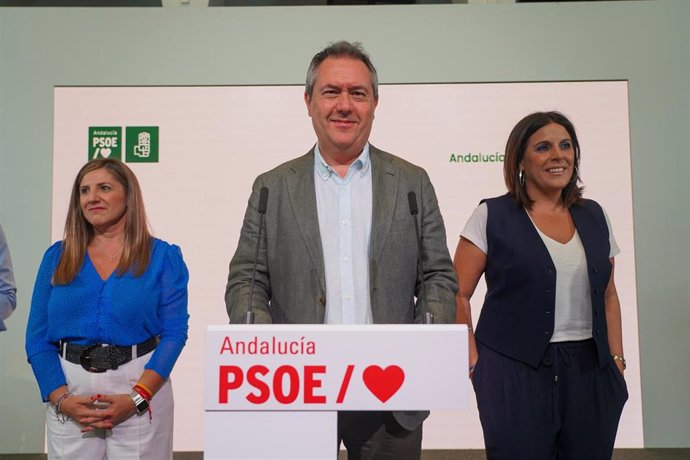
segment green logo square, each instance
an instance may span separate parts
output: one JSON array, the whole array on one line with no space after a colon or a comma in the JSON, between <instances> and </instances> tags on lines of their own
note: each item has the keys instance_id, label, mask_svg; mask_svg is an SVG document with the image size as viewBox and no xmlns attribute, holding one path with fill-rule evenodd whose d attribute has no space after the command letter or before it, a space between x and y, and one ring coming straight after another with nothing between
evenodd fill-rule
<instances>
[{"instance_id":1,"label":"green logo square","mask_svg":"<svg viewBox=\"0 0 690 460\"><path fill-rule=\"evenodd\" d=\"M126 162L130 163L144 162L155 163L159 162L159 127L155 126L143 127L134 127L126 126L126 136L125 140L126 144Z\"/></svg>"},{"instance_id":2,"label":"green logo square","mask_svg":"<svg viewBox=\"0 0 690 460\"><path fill-rule=\"evenodd\" d=\"M110 158L121 159L122 155L122 127L89 127L89 135L88 160L100 158Z\"/></svg>"}]
</instances>

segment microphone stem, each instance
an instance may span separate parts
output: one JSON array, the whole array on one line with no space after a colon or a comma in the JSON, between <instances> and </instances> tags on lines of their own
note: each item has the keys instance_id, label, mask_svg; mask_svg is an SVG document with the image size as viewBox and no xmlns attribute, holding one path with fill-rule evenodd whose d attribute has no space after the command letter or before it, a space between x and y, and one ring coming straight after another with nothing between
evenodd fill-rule
<instances>
[{"instance_id":1,"label":"microphone stem","mask_svg":"<svg viewBox=\"0 0 690 460\"><path fill-rule=\"evenodd\" d=\"M247 311L246 313L245 324L253 324L254 322L253 302L254 290L256 279L256 273L258 261L259 252L261 243L262 233L263 228L264 224L265 214L261 212L260 217L260 223L259 228L257 246L256 244L254 259L252 275L252 280L250 288Z\"/></svg>"},{"instance_id":2,"label":"microphone stem","mask_svg":"<svg viewBox=\"0 0 690 460\"><path fill-rule=\"evenodd\" d=\"M418 248L418 256L417 260L418 270L420 277L421 284L418 299L423 305L423 309L422 310L425 324L434 324L434 316L428 309L428 304L426 296L425 279L425 275L423 270L422 257L422 244L419 229L419 223L417 213L413 214L415 226L415 231Z\"/></svg>"}]
</instances>

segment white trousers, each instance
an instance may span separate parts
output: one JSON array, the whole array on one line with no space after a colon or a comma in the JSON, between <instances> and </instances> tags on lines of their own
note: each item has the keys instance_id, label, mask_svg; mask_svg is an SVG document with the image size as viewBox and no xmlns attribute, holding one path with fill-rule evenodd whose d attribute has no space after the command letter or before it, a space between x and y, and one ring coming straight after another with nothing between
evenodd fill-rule
<instances>
[{"instance_id":1,"label":"white trousers","mask_svg":"<svg viewBox=\"0 0 690 460\"><path fill-rule=\"evenodd\" d=\"M169 379L151 400L152 419L150 420L148 412L140 415L136 414L109 430L101 429L86 433L81 432L81 425L71 419L62 424L58 419L53 405L48 402L46 416L48 451L48 459L53 460L132 460L136 459L157 460L172 460L173 417L174 407L172 388ZM79 365L71 363L61 358L61 365L67 380L68 389L76 395L115 394L129 393L138 380L152 354L147 354L121 366L116 370L109 370L103 373L89 373Z\"/></svg>"}]
</instances>

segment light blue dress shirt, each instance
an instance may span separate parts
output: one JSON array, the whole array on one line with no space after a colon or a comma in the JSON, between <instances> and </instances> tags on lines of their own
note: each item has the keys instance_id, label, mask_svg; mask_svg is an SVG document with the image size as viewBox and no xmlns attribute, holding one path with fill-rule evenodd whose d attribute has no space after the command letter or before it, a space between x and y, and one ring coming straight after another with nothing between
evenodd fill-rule
<instances>
[{"instance_id":1,"label":"light blue dress shirt","mask_svg":"<svg viewBox=\"0 0 690 460\"><path fill-rule=\"evenodd\" d=\"M12 266L11 259L5 236L1 226L0 227L0 331L7 330L4 321L10 316L16 307L16 288L12 270Z\"/></svg>"},{"instance_id":2,"label":"light blue dress shirt","mask_svg":"<svg viewBox=\"0 0 690 460\"><path fill-rule=\"evenodd\" d=\"M345 177L340 177L324 160L317 144L315 148L315 164L314 177L318 217L324 260L326 287L326 301L325 324L369 324L373 322L369 292L369 248L372 219L372 178L368 142L359 157L351 164Z\"/></svg>"}]
</instances>

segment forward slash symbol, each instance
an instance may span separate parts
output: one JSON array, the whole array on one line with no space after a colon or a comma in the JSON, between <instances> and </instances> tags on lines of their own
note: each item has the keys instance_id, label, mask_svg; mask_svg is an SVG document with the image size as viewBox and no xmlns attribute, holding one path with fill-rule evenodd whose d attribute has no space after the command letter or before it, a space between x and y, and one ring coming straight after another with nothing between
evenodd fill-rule
<instances>
[{"instance_id":1,"label":"forward slash symbol","mask_svg":"<svg viewBox=\"0 0 690 460\"><path fill-rule=\"evenodd\" d=\"M340 387L336 403L338 404L342 404L344 400L354 368L354 365L348 365Z\"/></svg>"}]
</instances>

